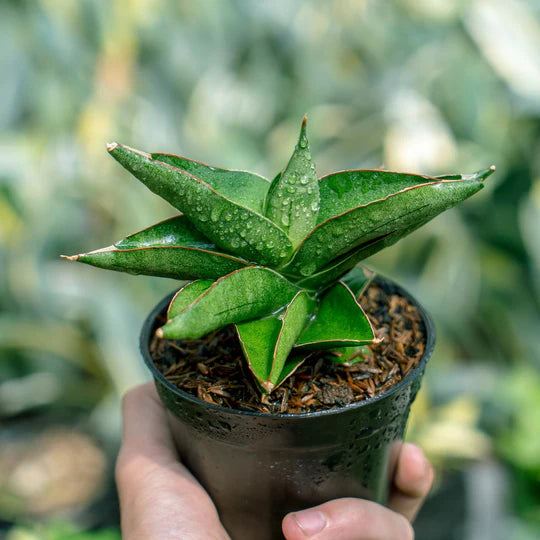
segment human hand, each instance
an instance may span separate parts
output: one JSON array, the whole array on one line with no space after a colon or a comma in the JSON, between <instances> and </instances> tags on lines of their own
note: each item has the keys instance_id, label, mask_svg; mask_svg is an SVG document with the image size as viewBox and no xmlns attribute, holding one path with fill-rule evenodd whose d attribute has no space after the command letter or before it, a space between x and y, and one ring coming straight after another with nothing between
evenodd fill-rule
<instances>
[{"instance_id":1,"label":"human hand","mask_svg":"<svg viewBox=\"0 0 540 540\"><path fill-rule=\"evenodd\" d=\"M166 413L153 383L148 383L126 392L123 402L123 440L116 464L116 477L121 509L122 540L213 540L230 539L222 525L212 500L196 479L180 462L169 428Z\"/></svg>"},{"instance_id":2,"label":"human hand","mask_svg":"<svg viewBox=\"0 0 540 540\"><path fill-rule=\"evenodd\" d=\"M419 447L410 443L404 443L401 450L388 503L388 508L370 501L354 498L345 498L333 500L313 508L289 514L284 518L282 526L286 540L338 540L414 540L414 532L411 524L430 490L434 477L434 471Z\"/></svg>"},{"instance_id":3,"label":"human hand","mask_svg":"<svg viewBox=\"0 0 540 540\"><path fill-rule=\"evenodd\" d=\"M214 540L230 538L220 522L215 506L207 493L193 476L180 462L170 432L165 411L152 382L128 391L123 401L123 441L116 465L116 477L120 501L123 540ZM318 540L408 540L414 537L410 523L420 507L432 483L433 471L420 449L412 444L404 444L400 456L388 509L370 501L351 498L337 499L307 510L286 515L283 521L283 532L287 540L311 539ZM317 523L323 528L315 533Z\"/></svg>"}]
</instances>

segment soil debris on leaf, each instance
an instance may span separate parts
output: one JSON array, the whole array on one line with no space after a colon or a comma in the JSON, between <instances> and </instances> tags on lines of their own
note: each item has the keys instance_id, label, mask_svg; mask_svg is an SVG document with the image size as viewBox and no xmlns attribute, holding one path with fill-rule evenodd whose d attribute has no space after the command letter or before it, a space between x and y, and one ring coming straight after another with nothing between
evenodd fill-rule
<instances>
[{"instance_id":1,"label":"soil debris on leaf","mask_svg":"<svg viewBox=\"0 0 540 540\"><path fill-rule=\"evenodd\" d=\"M417 365L423 355L425 344L425 329L420 313L408 300L398 294L387 294L378 284L372 283L360 301L381 341L369 346L366 353L362 353L363 361L351 365L339 364L327 359L328 351L317 351L301 365L294 374L269 396L262 396L251 376L244 367L244 357L233 327L229 326L211 333L203 338L178 341L153 338L149 349L155 364L168 381L179 388L209 403L229 408L278 414L283 413L294 414L336 408L373 397L401 381L406 374Z\"/></svg>"}]
</instances>

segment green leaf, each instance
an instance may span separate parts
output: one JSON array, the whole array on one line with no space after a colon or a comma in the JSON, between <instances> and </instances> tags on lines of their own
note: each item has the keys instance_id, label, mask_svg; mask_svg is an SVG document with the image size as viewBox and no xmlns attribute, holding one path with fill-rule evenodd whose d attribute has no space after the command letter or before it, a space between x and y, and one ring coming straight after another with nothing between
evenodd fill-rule
<instances>
[{"instance_id":1,"label":"green leaf","mask_svg":"<svg viewBox=\"0 0 540 540\"><path fill-rule=\"evenodd\" d=\"M299 247L293 258L283 269L284 274L291 276L296 275L308 277L319 271L336 258L345 255L375 239L384 240L383 236L413 230L445 210L457 204L480 190L483 186L482 180L493 171L489 169L470 178L449 180L433 178L430 181L401 189L386 196L349 209L322 222L313 230Z\"/></svg>"},{"instance_id":2,"label":"green leaf","mask_svg":"<svg viewBox=\"0 0 540 540\"><path fill-rule=\"evenodd\" d=\"M345 347L332 349L326 356L326 358L337 364L346 364L350 365L360 363L365 361L364 355L369 354L369 348L365 345L361 345L356 347Z\"/></svg>"},{"instance_id":3,"label":"green leaf","mask_svg":"<svg viewBox=\"0 0 540 540\"><path fill-rule=\"evenodd\" d=\"M184 215L179 215L174 217L166 219L140 231L132 234L114 244L116 248L123 250L135 249L147 247L168 246L186 246L216 250L215 244L208 238L198 231Z\"/></svg>"},{"instance_id":4,"label":"green leaf","mask_svg":"<svg viewBox=\"0 0 540 540\"><path fill-rule=\"evenodd\" d=\"M221 253L212 242L197 230L185 216L177 216L161 222L119 241L115 245L94 251L65 258L106 269L136 274L150 275L177 279L218 278L241 268L252 266L248 262L226 253Z\"/></svg>"},{"instance_id":5,"label":"green leaf","mask_svg":"<svg viewBox=\"0 0 540 540\"><path fill-rule=\"evenodd\" d=\"M368 248L372 247L375 252L385 246L380 247L381 240L390 235L385 235L382 237L373 239L346 254L335 259L322 269L308 277L300 280L294 280L298 286L311 290L318 290L323 289L329 285L334 283L344 276L361 261L368 256Z\"/></svg>"},{"instance_id":6,"label":"green leaf","mask_svg":"<svg viewBox=\"0 0 540 540\"><path fill-rule=\"evenodd\" d=\"M495 171L494 166L470 175L453 174L434 177L419 175L379 170L351 170L336 172L321 178L319 182L319 187L321 199L317 225L335 216L377 200L381 200L398 192L409 188L422 185L439 180L472 180L483 181Z\"/></svg>"},{"instance_id":7,"label":"green leaf","mask_svg":"<svg viewBox=\"0 0 540 540\"><path fill-rule=\"evenodd\" d=\"M357 300L360 299L375 277L376 273L361 265L356 265L342 280L352 292Z\"/></svg>"},{"instance_id":8,"label":"green leaf","mask_svg":"<svg viewBox=\"0 0 540 540\"><path fill-rule=\"evenodd\" d=\"M263 319L241 323L236 325L238 336L250 369L263 391L269 393L274 389L305 359L305 355L294 355L294 360L289 361L287 372L283 373L288 358L298 337L306 325L315 307L315 302L306 291L299 291L287 306L279 313Z\"/></svg>"},{"instance_id":9,"label":"green leaf","mask_svg":"<svg viewBox=\"0 0 540 540\"><path fill-rule=\"evenodd\" d=\"M241 322L270 315L289 303L300 289L276 272L267 268L257 267L249 267L234 272L217 280L188 307L157 331L158 336L170 339L199 338L212 331L228 324Z\"/></svg>"},{"instance_id":10,"label":"green leaf","mask_svg":"<svg viewBox=\"0 0 540 540\"><path fill-rule=\"evenodd\" d=\"M295 248L313 228L317 222L317 218L319 206L319 188L315 168L311 158L306 130L306 117L304 117L298 142L291 158L285 170L274 179L268 192L266 200L266 216L283 229L288 235Z\"/></svg>"},{"instance_id":11,"label":"green leaf","mask_svg":"<svg viewBox=\"0 0 540 540\"><path fill-rule=\"evenodd\" d=\"M278 387L293 374L302 363L310 357L314 353L311 351L303 351L301 350L297 351L293 349L286 360L275 386L274 389Z\"/></svg>"},{"instance_id":12,"label":"green leaf","mask_svg":"<svg viewBox=\"0 0 540 540\"><path fill-rule=\"evenodd\" d=\"M188 283L177 292L171 301L167 313L167 319L170 320L178 315L191 304L214 283L212 280L196 280Z\"/></svg>"},{"instance_id":13,"label":"green leaf","mask_svg":"<svg viewBox=\"0 0 540 540\"><path fill-rule=\"evenodd\" d=\"M157 153L151 153L151 159L169 164L190 174L195 177L200 178L218 192L233 202L250 209L260 214L264 214L264 201L270 186L270 181L259 175L245 171L224 169L212 167L200 162L176 155Z\"/></svg>"},{"instance_id":14,"label":"green leaf","mask_svg":"<svg viewBox=\"0 0 540 540\"><path fill-rule=\"evenodd\" d=\"M222 249L229 251L246 259L270 266L279 266L291 256L292 245L285 232L267 218L242 205L235 202L219 192L207 182L169 164L152 159L151 155L112 142L108 147L110 153L116 160L149 188L184 213L187 218L204 234Z\"/></svg>"},{"instance_id":15,"label":"green leaf","mask_svg":"<svg viewBox=\"0 0 540 540\"><path fill-rule=\"evenodd\" d=\"M296 342L296 348L319 349L324 349L337 347L356 346L374 341L374 334L372 326L351 290L342 282L338 282L325 293L322 297L315 316L308 327L304 331Z\"/></svg>"}]
</instances>

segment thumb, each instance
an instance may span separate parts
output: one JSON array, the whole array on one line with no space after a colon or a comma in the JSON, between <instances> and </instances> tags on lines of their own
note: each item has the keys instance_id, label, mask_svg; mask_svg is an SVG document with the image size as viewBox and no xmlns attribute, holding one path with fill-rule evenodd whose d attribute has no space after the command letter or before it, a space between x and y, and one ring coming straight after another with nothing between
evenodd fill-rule
<instances>
[{"instance_id":1,"label":"thumb","mask_svg":"<svg viewBox=\"0 0 540 540\"><path fill-rule=\"evenodd\" d=\"M284 519L282 525L283 533L287 540L304 540L308 538L315 540L374 540L411 540L415 537L412 527L407 519L401 515L376 503L360 499L350 498L344 498L331 501L309 509L289 514Z\"/></svg>"}]
</instances>

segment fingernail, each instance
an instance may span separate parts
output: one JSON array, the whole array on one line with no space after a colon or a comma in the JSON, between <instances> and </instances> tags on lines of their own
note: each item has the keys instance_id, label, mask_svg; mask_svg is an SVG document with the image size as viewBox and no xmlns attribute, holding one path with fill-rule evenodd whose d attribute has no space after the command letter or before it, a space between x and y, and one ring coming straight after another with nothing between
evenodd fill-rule
<instances>
[{"instance_id":1,"label":"fingernail","mask_svg":"<svg viewBox=\"0 0 540 540\"><path fill-rule=\"evenodd\" d=\"M310 537L318 533L324 529L327 523L325 515L319 511L310 509L292 515L306 537Z\"/></svg>"}]
</instances>

